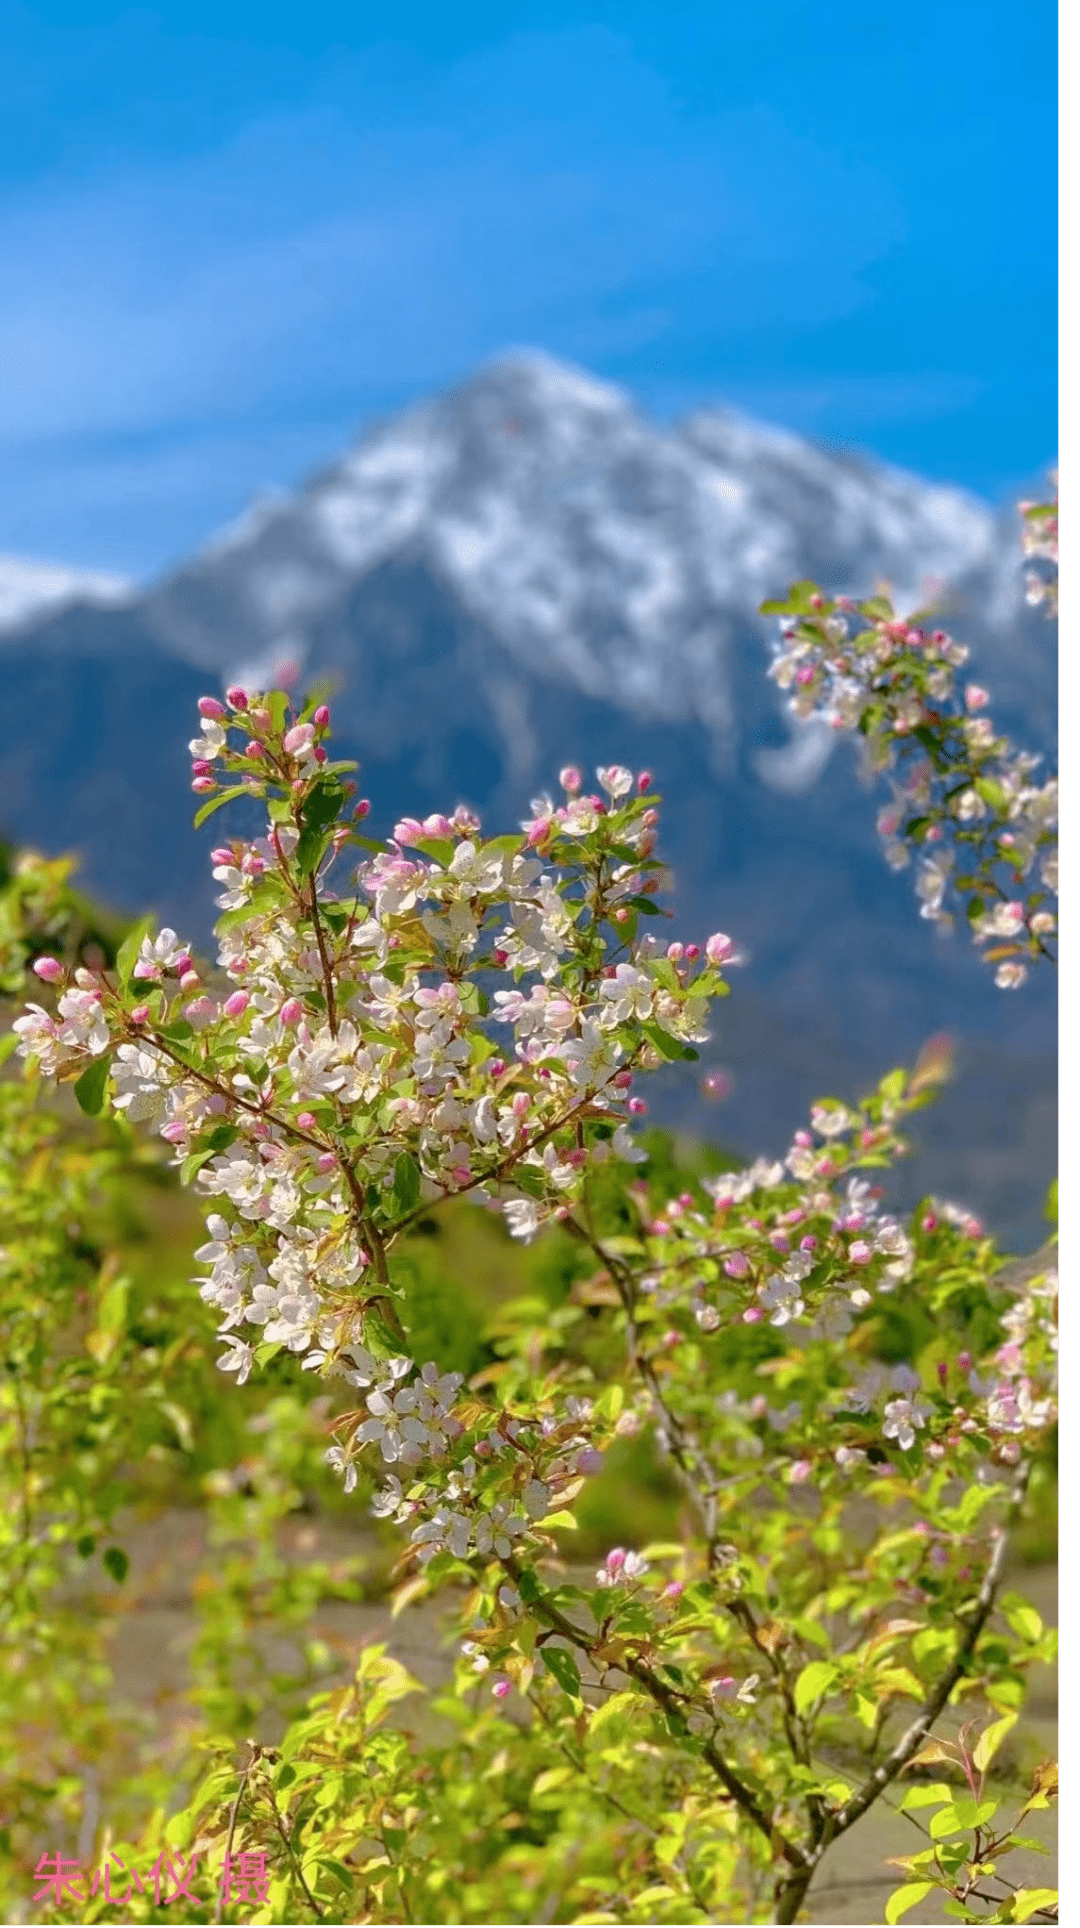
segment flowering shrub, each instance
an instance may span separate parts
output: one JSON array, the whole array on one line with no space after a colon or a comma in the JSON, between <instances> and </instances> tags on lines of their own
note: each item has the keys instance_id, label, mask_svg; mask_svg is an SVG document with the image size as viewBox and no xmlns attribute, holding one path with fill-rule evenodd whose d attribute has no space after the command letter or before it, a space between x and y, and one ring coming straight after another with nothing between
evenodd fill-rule
<instances>
[{"instance_id":1,"label":"flowering shrub","mask_svg":"<svg viewBox=\"0 0 1080 1928\"><path fill-rule=\"evenodd\" d=\"M153 1125L209 1207L199 1292L221 1316L222 1370L238 1380L290 1355L329 1390L327 1461L349 1492L364 1469L377 1477L374 1512L402 1529L400 1606L441 1590L457 1617L455 1684L435 1703L453 1738L420 1743L385 1725L392 1704L416 1690L394 1661L370 1649L352 1686L316 1702L276 1750L251 1745L238 1768L230 1746L162 1837L176 1851L272 1849L263 1920L794 1920L830 1847L880 1798L959 1703L1010 1726L1022 1703L1026 1668L1051 1650L1034 1610L1000 1592L1011 1525L1043 1480L1053 1419L1056 1277L1048 1262L1012 1276L970 1214L927 1199L907 1226L886 1212L875 1176L904 1152L903 1120L931 1096L940 1061L891 1072L859 1106L823 1099L783 1155L661 1197L634 1173L641 1079L665 1060L693 1058L738 952L727 935L668 945L657 939L657 803L646 774L601 769L593 796L571 768L518 834L487 839L469 811L401 822L387 846L366 839L347 764L331 760L326 705L290 711L283 692L202 699L202 730L191 746L200 819L239 794L266 801L266 835L217 848L219 978L171 931L136 930L110 970L40 955L32 968L50 992L14 1025L27 1065L72 1086L84 1111ZM562 1294L505 1307L491 1364L469 1378L413 1350L399 1252L419 1220L464 1197L500 1215L515 1240L559 1236L570 1253ZM592 1573L568 1567L578 1495L634 1438L650 1434L686 1492L682 1536L647 1547L614 1547ZM962 1877L953 1835L921 1880L946 1884L969 1920L1027 1919L1005 1880ZM810 600L791 652L840 648ZM962 1867L983 1866L987 1817L976 1817Z\"/></svg>"},{"instance_id":2,"label":"flowering shrub","mask_svg":"<svg viewBox=\"0 0 1080 1928\"><path fill-rule=\"evenodd\" d=\"M919 615L901 619L882 595L854 605L848 598L829 599L810 581L795 584L786 600L763 603L762 612L781 616L781 635L769 673L790 696L790 708L798 718L825 717L838 730L859 732L867 770L889 776L893 796L876 820L888 863L899 870L917 856L915 886L923 917L946 928L954 921L946 900L954 893L1000 988L1017 988L1027 976L1029 962L1056 958L1057 780L1034 781L1041 757L1013 748L987 715L988 691L971 681L958 696L955 673L968 660L968 649ZM1057 500L1052 505L1023 504L1025 552L1057 563ZM1027 600L1056 606L1056 577L1030 573Z\"/></svg>"}]
</instances>

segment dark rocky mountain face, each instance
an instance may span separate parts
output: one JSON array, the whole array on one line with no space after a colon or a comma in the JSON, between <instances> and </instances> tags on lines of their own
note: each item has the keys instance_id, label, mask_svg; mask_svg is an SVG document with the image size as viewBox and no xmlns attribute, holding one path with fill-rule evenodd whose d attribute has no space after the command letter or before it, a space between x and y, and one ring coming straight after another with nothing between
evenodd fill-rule
<instances>
[{"instance_id":1,"label":"dark rocky mountain face","mask_svg":"<svg viewBox=\"0 0 1080 1928\"><path fill-rule=\"evenodd\" d=\"M380 428L297 496L260 508L183 570L119 607L74 604L9 630L2 654L10 714L22 719L0 750L0 827L23 841L82 853L88 887L122 908L150 907L205 942L213 912L205 855L223 819L193 837L186 751L197 696L220 680L264 677L288 657L334 686L337 747L359 757L377 831L388 833L396 816L474 803L492 829L517 822L566 761L649 767L665 797L664 852L673 866L678 934L729 930L750 952L702 1062L732 1074L732 1096L711 1106L688 1070L665 1071L656 1115L745 1152L781 1147L813 1095L853 1095L939 1030L958 1037L958 1082L918 1123L919 1152L898 1184L905 1199L929 1187L963 1197L1017 1244L1038 1239L1041 1198L1053 1168L1053 986L998 993L964 937L945 941L917 917L908 877L887 870L849 747L814 729L792 733L767 675L767 633L755 605L808 573L835 589L868 591L884 576L907 607L936 583L995 698L994 715L1036 749L1052 742L1054 675L1049 630L1021 604L1015 538L972 498L853 460L729 416L700 417L674 431L644 421L621 394L539 357L514 360Z\"/></svg>"}]
</instances>

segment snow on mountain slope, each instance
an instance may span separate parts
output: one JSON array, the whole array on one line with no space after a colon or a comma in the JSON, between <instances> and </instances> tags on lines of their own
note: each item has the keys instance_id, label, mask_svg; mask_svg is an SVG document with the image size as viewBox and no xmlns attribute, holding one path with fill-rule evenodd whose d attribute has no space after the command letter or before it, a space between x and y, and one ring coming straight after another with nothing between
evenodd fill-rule
<instances>
[{"instance_id":1,"label":"snow on mountain slope","mask_svg":"<svg viewBox=\"0 0 1080 1928\"><path fill-rule=\"evenodd\" d=\"M534 672L642 715L700 721L720 744L735 730L731 658L733 635L755 621L756 604L801 574L818 573L837 589L870 589L885 575L909 606L932 588L992 572L995 522L989 508L965 494L894 471L823 453L796 438L729 414L702 415L669 430L642 416L624 393L540 354L521 354L496 363L468 383L368 432L353 452L311 481L303 491L253 511L151 597L150 620L162 639L192 660L227 673L303 655L312 629L356 581L395 555L422 560L510 655Z\"/></svg>"},{"instance_id":2,"label":"snow on mountain slope","mask_svg":"<svg viewBox=\"0 0 1080 1928\"><path fill-rule=\"evenodd\" d=\"M493 829L516 823L564 762L623 761L653 770L665 800L662 852L674 871L680 933L731 929L752 959L714 1048L736 1084L731 1136L748 1151L783 1145L809 1100L825 1090L854 1096L938 1029L958 1036L965 1076L924 1127L935 1156L902 1182L955 1189L997 1225L1034 1240L1052 1160L1053 986L1029 985L1002 1035L1002 997L963 939L941 943L913 906L910 879L886 868L854 760L829 730L789 731L767 664L759 602L809 574L834 590L869 591L888 578L901 607L945 584L950 623L973 648L972 667L994 692L994 718L1036 750L1053 740L1052 628L1022 604L1017 530L966 494L811 444L724 411L669 428L648 420L622 392L540 355L516 355L378 427L298 492L262 502L171 577L113 607L86 599L85 581L57 573L56 593L84 598L37 609L2 636L7 684L45 728L10 732L0 748L0 829L19 842L81 854L86 888L134 912L153 905L167 922L205 943L214 911L205 855L224 827L217 818L192 837L187 743L196 699L219 679L260 681L289 658L333 685L336 747L360 761L376 834L388 833L397 815L473 803ZM706 1134L721 1129L694 1085L673 1075L659 1114Z\"/></svg>"},{"instance_id":3,"label":"snow on mountain slope","mask_svg":"<svg viewBox=\"0 0 1080 1928\"><path fill-rule=\"evenodd\" d=\"M112 605L125 601L132 593L129 585L119 578L102 573L86 572L9 555L0 555L0 631L13 629L41 614L75 601Z\"/></svg>"}]
</instances>

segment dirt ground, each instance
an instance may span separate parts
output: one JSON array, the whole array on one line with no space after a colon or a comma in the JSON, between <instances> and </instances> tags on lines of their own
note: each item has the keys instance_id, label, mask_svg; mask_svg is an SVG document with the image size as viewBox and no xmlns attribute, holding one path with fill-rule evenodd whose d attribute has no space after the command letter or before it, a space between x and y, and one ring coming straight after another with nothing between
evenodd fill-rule
<instances>
[{"instance_id":1,"label":"dirt ground","mask_svg":"<svg viewBox=\"0 0 1080 1928\"><path fill-rule=\"evenodd\" d=\"M118 1628L112 1651L118 1699L155 1712L167 1728L177 1713L188 1678L187 1655L193 1632L189 1587L191 1574L205 1556L201 1517L195 1513L169 1515L123 1536L133 1561L126 1587L131 1603ZM807 1919L819 1924L881 1924L885 1900L902 1876L884 1866L886 1857L914 1852L922 1843L910 1821L880 1803L833 1848L811 1893ZM437 1608L423 1604L405 1610L395 1621L386 1602L350 1603L328 1601L319 1607L308 1630L341 1654L343 1678L358 1647L379 1640L424 1684L437 1685L451 1665ZM1032 1681L1028 1707L1010 1743L1016 1777L1057 1751L1056 1682L1053 1670L1043 1667ZM352 1531L326 1524L299 1526L297 1552L331 1561L361 1552L365 1542ZM1047 1624L1057 1624L1056 1568L1028 1568L1013 1576L1013 1584L1032 1600ZM1009 1875L1014 1882L1048 1886L1055 1880L1054 1861L1020 1850L1010 1858ZM292 1670L299 1656L288 1639L266 1643L265 1658L270 1667ZM1023 1830L1054 1846L1053 1812L1030 1816ZM932 1901L910 1911L905 1921L917 1924L943 1920Z\"/></svg>"}]
</instances>

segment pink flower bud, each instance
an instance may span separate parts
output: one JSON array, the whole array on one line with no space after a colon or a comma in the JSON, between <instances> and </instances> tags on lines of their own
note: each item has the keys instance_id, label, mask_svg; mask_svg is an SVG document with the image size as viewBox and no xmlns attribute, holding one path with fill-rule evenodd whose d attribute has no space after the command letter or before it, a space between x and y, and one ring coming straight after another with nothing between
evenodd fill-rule
<instances>
[{"instance_id":1,"label":"pink flower bud","mask_svg":"<svg viewBox=\"0 0 1080 1928\"><path fill-rule=\"evenodd\" d=\"M315 732L311 723L297 724L287 732L283 739L283 748L287 754L292 755L300 754L312 745Z\"/></svg>"},{"instance_id":2,"label":"pink flower bud","mask_svg":"<svg viewBox=\"0 0 1080 1928\"><path fill-rule=\"evenodd\" d=\"M192 761L191 767L193 776L204 776L212 773L213 765L212 761L205 758L197 758Z\"/></svg>"},{"instance_id":3,"label":"pink flower bud","mask_svg":"<svg viewBox=\"0 0 1080 1928\"><path fill-rule=\"evenodd\" d=\"M736 948L731 938L722 933L715 933L706 940L706 956L710 963L717 966L731 959Z\"/></svg>"},{"instance_id":4,"label":"pink flower bud","mask_svg":"<svg viewBox=\"0 0 1080 1928\"><path fill-rule=\"evenodd\" d=\"M237 990L226 999L223 1008L225 1015L232 1019L241 1017L246 1010L250 1001L249 994L243 990Z\"/></svg>"},{"instance_id":5,"label":"pink flower bud","mask_svg":"<svg viewBox=\"0 0 1080 1928\"><path fill-rule=\"evenodd\" d=\"M325 705L320 705L314 712L312 720L316 728L324 729L330 724L330 708Z\"/></svg>"},{"instance_id":6,"label":"pink flower bud","mask_svg":"<svg viewBox=\"0 0 1080 1928\"><path fill-rule=\"evenodd\" d=\"M733 1251L724 1259L723 1268L726 1274L733 1278L744 1278L750 1273L750 1262L742 1251Z\"/></svg>"},{"instance_id":7,"label":"pink flower bud","mask_svg":"<svg viewBox=\"0 0 1080 1928\"><path fill-rule=\"evenodd\" d=\"M211 853L211 863L216 866L232 865L234 861L233 851L228 847L221 846L214 849Z\"/></svg>"},{"instance_id":8,"label":"pink flower bud","mask_svg":"<svg viewBox=\"0 0 1080 1928\"><path fill-rule=\"evenodd\" d=\"M180 988L185 991L191 991L199 988L201 981L198 973L193 970L186 970L180 976Z\"/></svg>"},{"instance_id":9,"label":"pink flower bud","mask_svg":"<svg viewBox=\"0 0 1080 1928\"><path fill-rule=\"evenodd\" d=\"M508 953L504 950L500 949L496 949L493 955L494 961L496 965L502 967L507 963Z\"/></svg>"},{"instance_id":10,"label":"pink flower bud","mask_svg":"<svg viewBox=\"0 0 1080 1928\"><path fill-rule=\"evenodd\" d=\"M753 1324L760 1322L764 1318L764 1313L762 1308L758 1306L751 1306L744 1310L742 1317L744 1323Z\"/></svg>"},{"instance_id":11,"label":"pink flower bud","mask_svg":"<svg viewBox=\"0 0 1080 1928\"><path fill-rule=\"evenodd\" d=\"M856 1240L848 1247L848 1257L851 1264L864 1265L872 1261L873 1253L869 1244L861 1240Z\"/></svg>"},{"instance_id":12,"label":"pink flower bud","mask_svg":"<svg viewBox=\"0 0 1080 1928\"><path fill-rule=\"evenodd\" d=\"M697 961L701 954L699 945L694 944L690 944L685 947L685 956L688 961L693 962Z\"/></svg>"},{"instance_id":13,"label":"pink flower bud","mask_svg":"<svg viewBox=\"0 0 1080 1928\"><path fill-rule=\"evenodd\" d=\"M303 1111L298 1116L296 1122L298 1127L303 1130L309 1131L315 1128L317 1122L315 1116L309 1111Z\"/></svg>"},{"instance_id":14,"label":"pink flower bud","mask_svg":"<svg viewBox=\"0 0 1080 1928\"><path fill-rule=\"evenodd\" d=\"M561 769L559 775L560 784L570 795L580 792L582 785L582 776L580 770L575 766L570 765Z\"/></svg>"},{"instance_id":15,"label":"pink flower bud","mask_svg":"<svg viewBox=\"0 0 1080 1928\"><path fill-rule=\"evenodd\" d=\"M35 974L45 982L55 982L61 979L64 974L63 967L58 960L50 956L42 956L35 960L32 967Z\"/></svg>"},{"instance_id":16,"label":"pink flower bud","mask_svg":"<svg viewBox=\"0 0 1080 1928\"><path fill-rule=\"evenodd\" d=\"M969 711L976 711L985 707L989 701L989 692L984 688L972 683L967 685L965 692L966 705Z\"/></svg>"},{"instance_id":17,"label":"pink flower bud","mask_svg":"<svg viewBox=\"0 0 1080 1928\"><path fill-rule=\"evenodd\" d=\"M624 1070L616 1073L612 1081L616 1089L623 1090L627 1090L632 1086L633 1073Z\"/></svg>"},{"instance_id":18,"label":"pink flower bud","mask_svg":"<svg viewBox=\"0 0 1080 1928\"><path fill-rule=\"evenodd\" d=\"M630 912L626 907L620 907L614 911L614 922L622 924L629 920Z\"/></svg>"},{"instance_id":19,"label":"pink flower bud","mask_svg":"<svg viewBox=\"0 0 1080 1928\"><path fill-rule=\"evenodd\" d=\"M805 1251L811 1251L817 1248L817 1239L813 1235L809 1235L801 1239L799 1249Z\"/></svg>"},{"instance_id":20,"label":"pink flower bud","mask_svg":"<svg viewBox=\"0 0 1080 1928\"><path fill-rule=\"evenodd\" d=\"M249 739L245 745L245 755L250 759L258 760L264 757L265 753L264 746L258 741L254 739Z\"/></svg>"},{"instance_id":21,"label":"pink flower bud","mask_svg":"<svg viewBox=\"0 0 1080 1928\"><path fill-rule=\"evenodd\" d=\"M195 777L191 784L191 790L197 794L205 794L213 792L217 786L213 778L205 775Z\"/></svg>"},{"instance_id":22,"label":"pink flower bud","mask_svg":"<svg viewBox=\"0 0 1080 1928\"><path fill-rule=\"evenodd\" d=\"M675 1580L670 1582L664 1587L662 1597L676 1602L681 1596L685 1587L685 1582Z\"/></svg>"},{"instance_id":23,"label":"pink flower bud","mask_svg":"<svg viewBox=\"0 0 1080 1928\"><path fill-rule=\"evenodd\" d=\"M673 942L668 946L666 955L670 961L677 962L683 958L684 952L684 948L681 942Z\"/></svg>"},{"instance_id":24,"label":"pink flower bud","mask_svg":"<svg viewBox=\"0 0 1080 1928\"><path fill-rule=\"evenodd\" d=\"M795 681L803 687L813 683L816 673L814 667L808 664L803 664L796 672Z\"/></svg>"},{"instance_id":25,"label":"pink flower bud","mask_svg":"<svg viewBox=\"0 0 1080 1928\"><path fill-rule=\"evenodd\" d=\"M647 1102L643 1099L639 1097L631 1097L628 1104L628 1109L631 1115L640 1117L646 1115L648 1108Z\"/></svg>"},{"instance_id":26,"label":"pink flower bud","mask_svg":"<svg viewBox=\"0 0 1080 1928\"><path fill-rule=\"evenodd\" d=\"M200 714L204 717L210 719L220 719L225 717L227 713L225 707L219 700L212 697L203 697L198 700L197 707Z\"/></svg>"},{"instance_id":27,"label":"pink flower bud","mask_svg":"<svg viewBox=\"0 0 1080 1928\"><path fill-rule=\"evenodd\" d=\"M356 820L362 820L367 817L371 809L370 800L363 798L354 806L353 815Z\"/></svg>"},{"instance_id":28,"label":"pink flower bud","mask_svg":"<svg viewBox=\"0 0 1080 1928\"><path fill-rule=\"evenodd\" d=\"M172 1121L162 1128L160 1135L172 1144L178 1144L184 1142L187 1136L187 1128L181 1121Z\"/></svg>"},{"instance_id":29,"label":"pink flower bud","mask_svg":"<svg viewBox=\"0 0 1080 1928\"><path fill-rule=\"evenodd\" d=\"M317 762L324 763L327 761L327 751L321 743L314 746L314 755Z\"/></svg>"},{"instance_id":30,"label":"pink flower bud","mask_svg":"<svg viewBox=\"0 0 1080 1928\"><path fill-rule=\"evenodd\" d=\"M652 776L650 772L646 771L642 771L639 775L637 781L637 786L640 794L645 794L650 789L652 782Z\"/></svg>"},{"instance_id":31,"label":"pink flower bud","mask_svg":"<svg viewBox=\"0 0 1080 1928\"><path fill-rule=\"evenodd\" d=\"M229 704L234 710L246 710L248 706L248 699L246 691L237 685L226 690L226 697Z\"/></svg>"},{"instance_id":32,"label":"pink flower bud","mask_svg":"<svg viewBox=\"0 0 1080 1928\"><path fill-rule=\"evenodd\" d=\"M452 834L452 827L448 819L442 813L432 813L423 821L423 828L426 835L433 837L444 837Z\"/></svg>"},{"instance_id":33,"label":"pink flower bud","mask_svg":"<svg viewBox=\"0 0 1080 1928\"><path fill-rule=\"evenodd\" d=\"M586 1447L579 1452L574 1462L576 1471L583 1476L592 1476L598 1473L603 1465L603 1453L592 1447Z\"/></svg>"},{"instance_id":34,"label":"pink flower bud","mask_svg":"<svg viewBox=\"0 0 1080 1928\"><path fill-rule=\"evenodd\" d=\"M194 967L193 960L190 954L185 951L174 962L173 968L179 976L186 972L191 971Z\"/></svg>"},{"instance_id":35,"label":"pink flower bud","mask_svg":"<svg viewBox=\"0 0 1080 1928\"><path fill-rule=\"evenodd\" d=\"M506 1676L500 1676L492 1685L492 1695L499 1700L506 1698L512 1690L512 1683Z\"/></svg>"},{"instance_id":36,"label":"pink flower bud","mask_svg":"<svg viewBox=\"0 0 1080 1928\"><path fill-rule=\"evenodd\" d=\"M280 1016L283 1023L289 1026L299 1023L303 1015L303 1006L300 1000L294 997L286 1000L281 1007Z\"/></svg>"},{"instance_id":37,"label":"pink flower bud","mask_svg":"<svg viewBox=\"0 0 1080 1928\"><path fill-rule=\"evenodd\" d=\"M316 1166L319 1172L325 1174L335 1170L337 1166L337 1158L333 1153L327 1152L320 1155L316 1161Z\"/></svg>"},{"instance_id":38,"label":"pink flower bud","mask_svg":"<svg viewBox=\"0 0 1080 1928\"><path fill-rule=\"evenodd\" d=\"M145 1005L140 1005L131 1010L130 1017L132 1023L138 1026L144 1025L149 1020L149 1007Z\"/></svg>"},{"instance_id":39,"label":"pink flower bud","mask_svg":"<svg viewBox=\"0 0 1080 1928\"><path fill-rule=\"evenodd\" d=\"M490 1076L497 1078L502 1076L506 1069L506 1062L500 1058L496 1058L491 1060L488 1068Z\"/></svg>"},{"instance_id":40,"label":"pink flower bud","mask_svg":"<svg viewBox=\"0 0 1080 1928\"><path fill-rule=\"evenodd\" d=\"M810 1476L812 1469L811 1462L805 1459L800 1459L793 1462L788 1472L788 1482L792 1484L804 1483Z\"/></svg>"},{"instance_id":41,"label":"pink flower bud","mask_svg":"<svg viewBox=\"0 0 1080 1928\"><path fill-rule=\"evenodd\" d=\"M936 1215L932 1213L928 1213L922 1218L921 1225L923 1230L929 1233L937 1229L938 1221Z\"/></svg>"}]
</instances>

